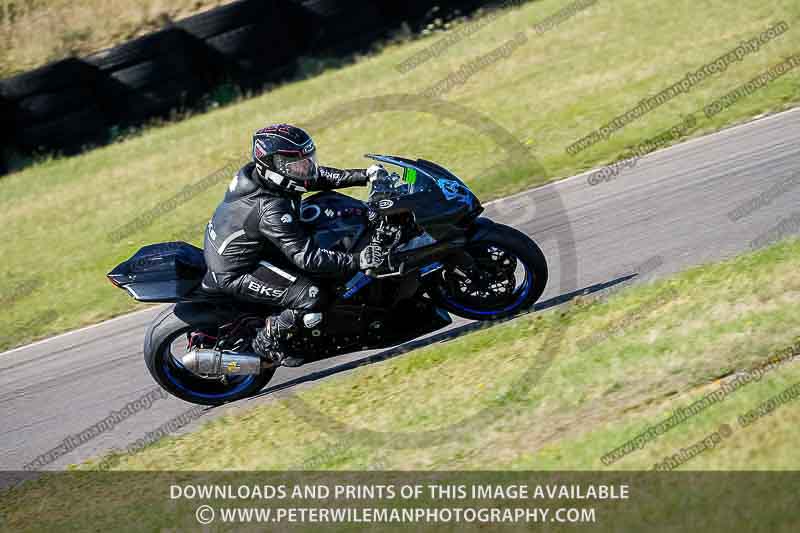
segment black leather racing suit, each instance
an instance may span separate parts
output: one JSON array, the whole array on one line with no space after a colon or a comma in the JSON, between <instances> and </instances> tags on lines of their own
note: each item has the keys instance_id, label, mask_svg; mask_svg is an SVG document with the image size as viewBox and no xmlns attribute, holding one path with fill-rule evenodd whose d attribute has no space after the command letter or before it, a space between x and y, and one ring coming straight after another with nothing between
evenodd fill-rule
<instances>
[{"instance_id":1,"label":"black leather racing suit","mask_svg":"<svg viewBox=\"0 0 800 533\"><path fill-rule=\"evenodd\" d=\"M202 285L207 289L218 290L244 300L268 304L286 309L288 313L281 313L280 320L283 327L293 328L300 316L309 313L317 314L305 323L310 328L322 321L320 313L329 301L328 291L323 287L317 287L303 273L348 275L358 270L359 256L319 248L301 223L299 210L301 194L279 188L252 175L255 171L255 165L250 163L238 171L229 186L223 201L216 209L205 231L204 254L208 269ZM342 170L320 166L318 178L304 187L309 191L326 190L344 187L366 185L367 178L365 170Z\"/></svg>"}]
</instances>

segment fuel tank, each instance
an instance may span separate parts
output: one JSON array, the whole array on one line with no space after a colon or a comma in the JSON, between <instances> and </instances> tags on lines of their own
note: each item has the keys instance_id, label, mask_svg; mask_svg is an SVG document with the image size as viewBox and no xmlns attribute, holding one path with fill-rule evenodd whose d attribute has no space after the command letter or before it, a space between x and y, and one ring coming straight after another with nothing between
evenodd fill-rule
<instances>
[{"instance_id":1,"label":"fuel tank","mask_svg":"<svg viewBox=\"0 0 800 533\"><path fill-rule=\"evenodd\" d=\"M312 229L311 233L317 245L322 248L343 252L351 252L367 229L367 207L363 202L348 196L332 191L325 191L303 199L300 210L300 220Z\"/></svg>"}]
</instances>

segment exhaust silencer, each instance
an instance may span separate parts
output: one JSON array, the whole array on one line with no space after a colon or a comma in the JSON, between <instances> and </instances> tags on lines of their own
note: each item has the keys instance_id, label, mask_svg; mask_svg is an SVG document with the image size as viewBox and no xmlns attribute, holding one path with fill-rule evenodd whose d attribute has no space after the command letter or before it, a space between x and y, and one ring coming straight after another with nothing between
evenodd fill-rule
<instances>
[{"instance_id":1,"label":"exhaust silencer","mask_svg":"<svg viewBox=\"0 0 800 533\"><path fill-rule=\"evenodd\" d=\"M207 376L236 375L250 375L259 374L262 369L262 360L256 353L237 353L195 348L181 358L181 362L186 369L196 374Z\"/></svg>"}]
</instances>

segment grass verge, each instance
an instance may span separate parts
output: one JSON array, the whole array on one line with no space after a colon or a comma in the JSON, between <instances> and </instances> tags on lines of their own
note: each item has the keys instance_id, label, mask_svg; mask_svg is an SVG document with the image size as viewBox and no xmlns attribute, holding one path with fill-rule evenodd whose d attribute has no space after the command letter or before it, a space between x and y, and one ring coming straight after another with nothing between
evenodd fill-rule
<instances>
[{"instance_id":1,"label":"grass verge","mask_svg":"<svg viewBox=\"0 0 800 533\"><path fill-rule=\"evenodd\" d=\"M710 119L703 119L702 108L795 52L800 32L800 6L793 0L779 0L762 5L749 2L673 2L599 1L540 35L534 26L564 9L564 2L544 0L522 5L409 73L401 74L395 67L442 37L438 36L393 46L353 64L187 120L148 131L137 137L72 158L46 161L0 180L1 224L4 229L4 260L0 270L0 296L7 305L0 319L0 349L121 314L141 306L104 281L104 274L144 244L178 238L200 244L204 223L220 199L230 175L227 171L163 211L146 225L113 240L109 235L231 161L241 160L249 145L251 132L268 122L285 121L303 123L337 106L363 98L400 93L419 94L481 56L490 57L514 35L514 47L497 60L486 63L440 96L487 116L525 143L547 171L513 167L501 173L491 170L508 156L481 132L425 113L384 111L333 122L316 137L323 163L336 166L362 166L365 151L425 157L443 163L465 179L485 201L614 160L629 146L652 137L682 120L686 114L700 111L697 125L688 135L699 135L763 113L793 105L800 95L800 69L791 72ZM568 155L566 147L651 96L781 20L789 25L788 31L725 70L661 106L577 156Z\"/></svg>"}]
</instances>

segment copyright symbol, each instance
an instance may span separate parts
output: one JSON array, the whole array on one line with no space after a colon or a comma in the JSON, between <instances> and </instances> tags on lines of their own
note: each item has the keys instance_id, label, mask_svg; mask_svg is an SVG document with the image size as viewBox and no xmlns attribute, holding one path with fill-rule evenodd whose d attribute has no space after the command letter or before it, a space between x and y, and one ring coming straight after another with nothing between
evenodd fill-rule
<instances>
[{"instance_id":1,"label":"copyright symbol","mask_svg":"<svg viewBox=\"0 0 800 533\"><path fill-rule=\"evenodd\" d=\"M214 521L215 515L215 511L211 506L207 505L203 505L198 507L196 511L196 520L201 524L205 525L209 524Z\"/></svg>"}]
</instances>

